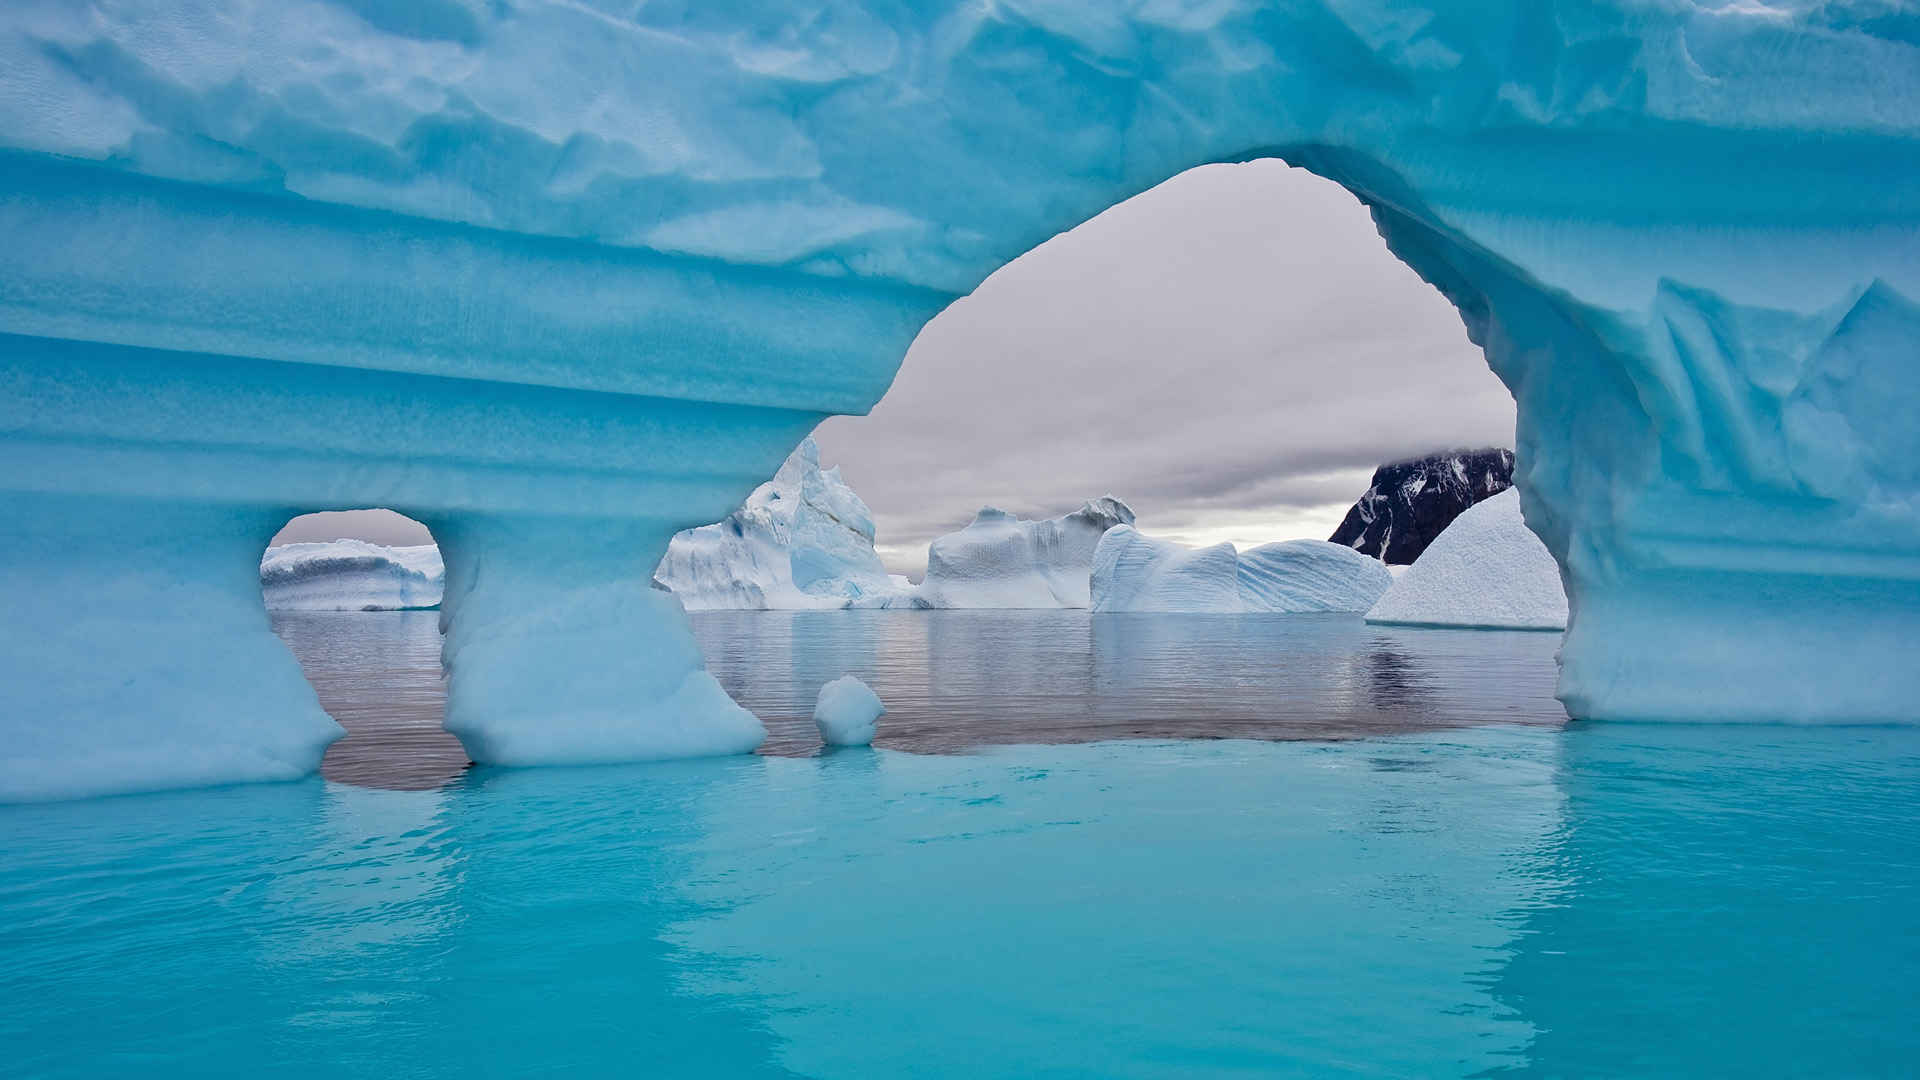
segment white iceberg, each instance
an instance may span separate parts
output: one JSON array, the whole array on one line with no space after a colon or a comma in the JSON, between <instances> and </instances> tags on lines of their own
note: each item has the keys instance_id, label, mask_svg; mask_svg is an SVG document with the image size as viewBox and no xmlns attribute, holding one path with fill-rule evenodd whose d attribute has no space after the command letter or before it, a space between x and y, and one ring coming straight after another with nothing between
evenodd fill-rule
<instances>
[{"instance_id":1,"label":"white iceberg","mask_svg":"<svg viewBox=\"0 0 1920 1080\"><path fill-rule=\"evenodd\" d=\"M1239 613L1357 613L1367 611L1391 585L1394 578L1383 564L1344 545L1308 539L1272 543L1240 552L1230 542L1198 549L1144 535L1129 525L1110 529L1099 543L1090 576L1094 612Z\"/></svg>"},{"instance_id":2,"label":"white iceberg","mask_svg":"<svg viewBox=\"0 0 1920 1080\"><path fill-rule=\"evenodd\" d=\"M1567 626L1568 606L1557 563L1523 519L1517 490L1508 489L1467 509L1446 528L1365 615L1370 623L1499 629L1562 630Z\"/></svg>"},{"instance_id":3,"label":"white iceberg","mask_svg":"<svg viewBox=\"0 0 1920 1080\"><path fill-rule=\"evenodd\" d=\"M850 673L823 685L818 695L814 718L824 743L830 746L862 746L870 744L877 732L877 721L886 711L881 699L862 681Z\"/></svg>"},{"instance_id":4,"label":"white iceberg","mask_svg":"<svg viewBox=\"0 0 1920 1080\"><path fill-rule=\"evenodd\" d=\"M267 548L260 563L262 597L268 610L329 611L373 611L433 608L440 604L444 587L444 568L437 544L388 547L355 539L341 539L329 542L296 543Z\"/></svg>"},{"instance_id":5,"label":"white iceberg","mask_svg":"<svg viewBox=\"0 0 1920 1080\"><path fill-rule=\"evenodd\" d=\"M797 609L889 606L910 587L905 579L889 575L874 550L874 524L868 507L843 480L838 468L820 469L818 446L810 435L794 450L771 480L759 487L723 521L676 533L656 570L654 582L676 595L688 611L719 609Z\"/></svg>"},{"instance_id":6,"label":"white iceberg","mask_svg":"<svg viewBox=\"0 0 1920 1080\"><path fill-rule=\"evenodd\" d=\"M1133 512L1123 501L1111 495L1088 501L1080 510L1061 517L1037 521L1022 519L993 507L983 508L965 529L937 538L929 547L927 571L912 599L913 606L933 608L1085 608L1090 606L1090 576L1094 552L1106 531L1134 520Z\"/></svg>"}]
</instances>

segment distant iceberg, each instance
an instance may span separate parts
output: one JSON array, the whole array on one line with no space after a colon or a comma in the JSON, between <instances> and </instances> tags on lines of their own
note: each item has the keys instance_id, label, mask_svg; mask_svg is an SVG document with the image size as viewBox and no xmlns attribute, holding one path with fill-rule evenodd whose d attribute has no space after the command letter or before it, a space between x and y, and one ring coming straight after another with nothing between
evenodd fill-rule
<instances>
[{"instance_id":1,"label":"distant iceberg","mask_svg":"<svg viewBox=\"0 0 1920 1080\"><path fill-rule=\"evenodd\" d=\"M927 573L911 600L913 606L932 608L1088 608L1091 603L1089 583L1095 549L1108 529L1132 524L1135 514L1122 500L1110 495L1089 501L1073 514L1040 521L1022 519L993 507L984 507L965 529L937 538L929 547Z\"/></svg>"},{"instance_id":2,"label":"distant iceberg","mask_svg":"<svg viewBox=\"0 0 1920 1080\"><path fill-rule=\"evenodd\" d=\"M1099 543L1091 573L1092 606L1095 612L1236 613L1298 613L1365 612L1394 582L1384 564L1343 545L1308 539L1279 542L1240 552L1229 542L1199 549L1145 536L1129 525L1110 529Z\"/></svg>"},{"instance_id":3,"label":"distant iceberg","mask_svg":"<svg viewBox=\"0 0 1920 1080\"><path fill-rule=\"evenodd\" d=\"M1557 565L1544 545L1523 521L1518 491L1509 489L1466 510L1445 530L1365 615L1371 623L1504 629L1565 630L1568 619L1568 605Z\"/></svg>"},{"instance_id":4,"label":"distant iceberg","mask_svg":"<svg viewBox=\"0 0 1920 1080\"><path fill-rule=\"evenodd\" d=\"M654 575L655 584L673 593L687 610L736 609L823 609L890 606L911 587L904 577L889 576L874 550L874 526L869 508L842 478L838 468L820 469L818 446L810 435L788 457L772 480L760 485L739 508L720 522L676 533Z\"/></svg>"},{"instance_id":5,"label":"distant iceberg","mask_svg":"<svg viewBox=\"0 0 1920 1080\"><path fill-rule=\"evenodd\" d=\"M260 563L261 594L268 610L329 611L374 611L434 608L441 603L444 587L444 567L437 545L389 547L352 539L341 539L329 542L297 543L267 548Z\"/></svg>"}]
</instances>

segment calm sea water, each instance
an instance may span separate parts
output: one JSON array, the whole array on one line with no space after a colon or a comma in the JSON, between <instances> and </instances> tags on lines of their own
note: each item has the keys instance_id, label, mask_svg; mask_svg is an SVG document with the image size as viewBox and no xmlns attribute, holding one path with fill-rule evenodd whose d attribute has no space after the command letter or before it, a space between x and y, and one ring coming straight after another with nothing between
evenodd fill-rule
<instances>
[{"instance_id":1,"label":"calm sea water","mask_svg":"<svg viewBox=\"0 0 1920 1080\"><path fill-rule=\"evenodd\" d=\"M1167 712L1199 734L1259 733L1286 741L1214 738L991 746L960 754L861 749L588 769L464 770L431 790L385 790L324 780L0 809L0 1076L721 1076L944 1077L1469 1076L1906 1076L1920 1066L1910 1001L1920 969L1920 729L1558 724L1525 655L1554 642L1434 630L1384 636L1331 619L1274 631L1316 661L1222 650L1220 629L1145 629L1110 650L1095 619L1077 644L1027 644L982 631L974 658L939 645L893 653L903 636L876 619L871 656L766 662L763 707L797 713L822 674L870 671L907 725L934 725L946 685L976 727L1014 738L1015 711L977 704L996 686L1045 700L1047 684ZM1042 703L1032 710L1060 740L1106 735L1109 712ZM723 681L737 687L754 632L705 624L740 648L715 657ZM1183 701L1165 664L1178 654L1194 662ZM1402 732L1332 740L1310 738L1316 707L1335 733ZM1062 658L1043 675L1020 654Z\"/></svg>"},{"instance_id":2,"label":"calm sea water","mask_svg":"<svg viewBox=\"0 0 1920 1080\"><path fill-rule=\"evenodd\" d=\"M439 612L433 609L385 612L271 612L272 626L299 661L325 708L348 732L330 747L322 762L322 776L345 783L408 790L431 789L449 782L466 769L470 760L458 740L444 730L445 684L440 664Z\"/></svg>"},{"instance_id":3,"label":"calm sea water","mask_svg":"<svg viewBox=\"0 0 1920 1080\"><path fill-rule=\"evenodd\" d=\"M768 753L812 753L821 747L811 716L820 685L850 671L869 683L889 707L875 745L919 752L953 752L991 744L1060 743L1136 738L1324 739L1419 731L1496 721L1561 725L1567 717L1553 695L1559 635L1522 632L1441 632L1369 626L1356 616L1090 614L1085 611L715 612L693 616L694 629L710 667L729 693L768 723Z\"/></svg>"},{"instance_id":4,"label":"calm sea water","mask_svg":"<svg viewBox=\"0 0 1920 1080\"><path fill-rule=\"evenodd\" d=\"M1492 722L1562 725L1567 716L1552 696L1559 635L1521 632L1452 632L1369 626L1353 616L1271 616L1092 615L1084 611L857 611L853 612L712 612L693 615L693 629L714 674L733 697L762 718L770 732L763 753L792 756L822 751L811 715L820 685L849 672L870 683L888 705L877 746L926 753L958 752L986 745L1158 738L1327 739L1431 730ZM342 782L401 789L435 788L456 778L469 762L459 743L443 731L444 699L437 611L274 613L273 626L300 661L325 706L349 731L326 755L322 775Z\"/></svg>"}]
</instances>

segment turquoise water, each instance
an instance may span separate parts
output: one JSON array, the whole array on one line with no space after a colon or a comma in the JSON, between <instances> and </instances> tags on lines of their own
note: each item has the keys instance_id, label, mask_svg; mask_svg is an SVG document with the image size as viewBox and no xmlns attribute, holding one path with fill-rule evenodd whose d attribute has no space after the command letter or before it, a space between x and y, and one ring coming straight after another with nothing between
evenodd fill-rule
<instances>
[{"instance_id":1,"label":"turquoise water","mask_svg":"<svg viewBox=\"0 0 1920 1080\"><path fill-rule=\"evenodd\" d=\"M1325 1076L1912 1075L1920 1056L1910 1003L1920 967L1920 730L1497 723L1337 741L1178 740L1003 746L940 755L881 749L585 769L467 770L435 790L376 790L326 780L0 809L0 1073L9 1076ZM1464 693L1473 682L1415 671L1399 681ZM1471 655L1475 638L1460 637L1420 655Z\"/></svg>"}]
</instances>

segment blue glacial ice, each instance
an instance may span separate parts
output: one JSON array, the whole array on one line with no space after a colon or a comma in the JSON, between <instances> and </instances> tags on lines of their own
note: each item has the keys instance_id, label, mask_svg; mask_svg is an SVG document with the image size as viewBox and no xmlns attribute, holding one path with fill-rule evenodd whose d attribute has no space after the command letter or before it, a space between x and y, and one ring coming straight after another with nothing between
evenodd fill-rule
<instances>
[{"instance_id":1,"label":"blue glacial ice","mask_svg":"<svg viewBox=\"0 0 1920 1080\"><path fill-rule=\"evenodd\" d=\"M821 470L817 445L809 435L768 482L759 486L738 509L721 521L676 533L653 577L676 596L687 610L734 609L818 609L888 607L911 588L906 579L888 574L874 549L875 527L868 507L842 478L838 468Z\"/></svg>"},{"instance_id":2,"label":"blue glacial ice","mask_svg":"<svg viewBox=\"0 0 1920 1080\"><path fill-rule=\"evenodd\" d=\"M1050 519L1028 520L994 507L983 507L964 529L936 538L929 546L927 568L922 581L908 599L912 606L927 608L989 608L1012 609L1082 608L1090 607L1089 581L1095 550L1106 530L1133 522L1134 514L1124 501L1110 495L1087 501L1078 511Z\"/></svg>"},{"instance_id":3,"label":"blue glacial ice","mask_svg":"<svg viewBox=\"0 0 1920 1080\"><path fill-rule=\"evenodd\" d=\"M260 575L263 600L267 610L336 611L402 610L438 607L444 589L444 568L437 545L386 546L353 539L342 539L329 542L305 542L269 547L261 559Z\"/></svg>"},{"instance_id":4,"label":"blue glacial ice","mask_svg":"<svg viewBox=\"0 0 1920 1080\"><path fill-rule=\"evenodd\" d=\"M1363 613L1375 604L1394 581L1384 564L1343 544L1307 539L1271 543L1240 552L1229 542L1198 549L1144 535L1129 525L1110 529L1099 541L1090 574L1092 609L1098 612L1229 613Z\"/></svg>"},{"instance_id":5,"label":"blue glacial ice","mask_svg":"<svg viewBox=\"0 0 1920 1080\"><path fill-rule=\"evenodd\" d=\"M1876 0L1586 4L1236 0L1207 4L651 5L618 10L557 0L395 7L340 0L16 0L0 16L0 579L11 626L0 661L1 799L301 775L336 732L265 623L255 566L268 538L294 512L385 505L428 524L445 554L449 723L481 762L586 761L746 749L760 730L706 674L676 604L648 580L674 533L731 512L825 415L869 410L925 321L1012 258L1120 200L1198 164L1276 155L1343 185L1370 206L1386 245L1450 299L1518 403L1517 478L1524 517L1563 568L1570 610L1560 694L1577 717L1911 721L1920 619L1920 303L1920 27Z\"/></svg>"},{"instance_id":6,"label":"blue glacial ice","mask_svg":"<svg viewBox=\"0 0 1920 1080\"><path fill-rule=\"evenodd\" d=\"M1563 630L1567 625L1568 605L1556 562L1522 519L1517 491L1510 489L1471 507L1454 520L1394 582L1365 615L1368 623L1496 629Z\"/></svg>"}]
</instances>

